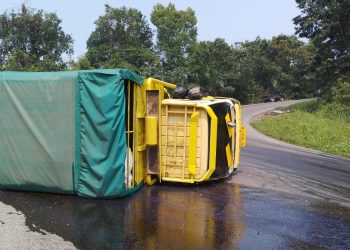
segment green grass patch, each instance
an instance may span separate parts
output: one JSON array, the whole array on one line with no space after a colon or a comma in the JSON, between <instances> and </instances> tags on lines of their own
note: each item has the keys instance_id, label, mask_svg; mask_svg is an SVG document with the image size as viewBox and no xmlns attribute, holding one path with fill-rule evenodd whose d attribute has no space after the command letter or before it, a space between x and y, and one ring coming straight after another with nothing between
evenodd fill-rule
<instances>
[{"instance_id":1,"label":"green grass patch","mask_svg":"<svg viewBox=\"0 0 350 250\"><path fill-rule=\"evenodd\" d=\"M324 106L316 101L297 104L287 108L295 110L294 112L282 114L277 116L267 116L257 121L252 121L251 125L258 130L265 134L277 139L290 143L315 149L329 153L347 157L350 157L350 128L349 117L347 116L347 112L333 113L327 111L328 107L325 108Z\"/></svg>"}]
</instances>

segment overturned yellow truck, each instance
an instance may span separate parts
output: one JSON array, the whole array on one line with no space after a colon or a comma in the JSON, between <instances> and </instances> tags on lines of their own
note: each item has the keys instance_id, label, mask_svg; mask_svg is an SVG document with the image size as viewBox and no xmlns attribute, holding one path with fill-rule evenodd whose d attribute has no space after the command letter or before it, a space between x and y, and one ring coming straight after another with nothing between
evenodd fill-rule
<instances>
[{"instance_id":1,"label":"overturned yellow truck","mask_svg":"<svg viewBox=\"0 0 350 250\"><path fill-rule=\"evenodd\" d=\"M236 169L239 163L240 148L245 145L245 128L241 123L241 107L236 99L207 97L198 100L178 99L171 99L168 90L175 89L175 85L150 78L146 79L126 69L109 69L107 70L90 70L59 72L0 72L0 189L74 194L88 198L112 198L123 197L136 191L145 183L151 185L158 182L197 183L227 177Z\"/></svg>"}]
</instances>

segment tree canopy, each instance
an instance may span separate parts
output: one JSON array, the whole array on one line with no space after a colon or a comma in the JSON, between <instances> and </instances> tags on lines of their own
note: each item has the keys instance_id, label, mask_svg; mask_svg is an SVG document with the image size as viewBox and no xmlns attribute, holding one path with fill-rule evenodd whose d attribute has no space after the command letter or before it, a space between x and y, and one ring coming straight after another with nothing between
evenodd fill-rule
<instances>
[{"instance_id":1,"label":"tree canopy","mask_svg":"<svg viewBox=\"0 0 350 250\"><path fill-rule=\"evenodd\" d=\"M197 20L194 12L191 8L187 8L185 11L176 9L175 5L171 3L166 7L161 4L155 5L151 14L151 21L156 26L157 32L157 41L156 45L161 62L164 70L165 80L185 84L187 81L187 75L185 69L186 59L188 55L188 50L191 45L196 43L197 33L197 27L196 29Z\"/></svg>"},{"instance_id":2,"label":"tree canopy","mask_svg":"<svg viewBox=\"0 0 350 250\"><path fill-rule=\"evenodd\" d=\"M125 67L143 74L151 73L150 72L157 62L157 58L153 50L153 43L152 39L153 35L152 31L142 13L136 9L123 7L119 8L113 8L106 4L105 9L105 14L102 16L95 22L96 28L91 34L87 42L87 50L86 57L92 67L97 68L106 68Z\"/></svg>"},{"instance_id":3,"label":"tree canopy","mask_svg":"<svg viewBox=\"0 0 350 250\"><path fill-rule=\"evenodd\" d=\"M314 45L316 49L315 54L314 69L320 77L317 79L325 84L330 85L335 83L337 78L344 76L350 78L350 0L320 0L316 1L304 0L296 0L297 3L302 13L293 19L296 26L296 33L301 37L308 38Z\"/></svg>"},{"instance_id":4,"label":"tree canopy","mask_svg":"<svg viewBox=\"0 0 350 250\"><path fill-rule=\"evenodd\" d=\"M6 12L0 15L0 66L1 70L43 71L55 71L65 69L67 65L64 59L64 55L70 56L73 52L73 41L71 36L65 33L60 25L61 21L55 13L46 13L41 10L35 10L22 5L21 11L17 12Z\"/></svg>"},{"instance_id":5,"label":"tree canopy","mask_svg":"<svg viewBox=\"0 0 350 250\"><path fill-rule=\"evenodd\" d=\"M197 19L194 11L190 8L179 10L171 3L166 6L159 4L155 5L149 18L155 27L153 31L146 17L138 9L125 7L115 8L105 4L105 13L95 21L95 29L87 40L87 53L70 64L70 69L83 69L124 67L133 70L146 77L150 76L189 87L199 85L208 89L210 94L235 97L244 103L259 102L262 96L273 91L282 90L290 97L294 98L311 96L315 90L322 89L331 95L337 95L332 99L343 100L348 100L347 93L345 99L340 94L347 92L349 85L343 82L350 79L350 0L295 0L302 13L294 18L297 36L281 34L268 39L258 37L254 40L228 44L223 38L218 38L213 41L197 41ZM24 5L20 11L6 12L0 15L0 70L53 71L67 69L67 63L64 59L71 56L73 52L72 46L73 41L70 35L65 34L61 27L61 21L56 14L33 10ZM308 41L298 39L305 37Z\"/></svg>"},{"instance_id":6,"label":"tree canopy","mask_svg":"<svg viewBox=\"0 0 350 250\"><path fill-rule=\"evenodd\" d=\"M234 89L231 82L234 80L233 71L234 67L233 48L222 39L218 38L212 42L209 41L201 42L194 44L189 48L188 63L187 70L189 73L189 82L195 85L200 85L208 89L213 94L218 94L223 93L233 95Z\"/></svg>"}]
</instances>

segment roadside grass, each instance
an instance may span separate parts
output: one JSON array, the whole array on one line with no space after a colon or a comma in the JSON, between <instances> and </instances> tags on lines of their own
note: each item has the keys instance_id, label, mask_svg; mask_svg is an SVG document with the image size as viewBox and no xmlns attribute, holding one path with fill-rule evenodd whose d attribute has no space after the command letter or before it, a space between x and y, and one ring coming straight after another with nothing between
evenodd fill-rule
<instances>
[{"instance_id":1,"label":"roadside grass","mask_svg":"<svg viewBox=\"0 0 350 250\"><path fill-rule=\"evenodd\" d=\"M276 116L267 116L259 120L250 122L252 126L261 132L274 138L290 143L310 148L316 149L321 151L346 157L350 157L350 120L347 114L327 111L329 107L323 107L318 101L311 101L290 106L288 109L294 110L294 112L286 113Z\"/></svg>"}]
</instances>

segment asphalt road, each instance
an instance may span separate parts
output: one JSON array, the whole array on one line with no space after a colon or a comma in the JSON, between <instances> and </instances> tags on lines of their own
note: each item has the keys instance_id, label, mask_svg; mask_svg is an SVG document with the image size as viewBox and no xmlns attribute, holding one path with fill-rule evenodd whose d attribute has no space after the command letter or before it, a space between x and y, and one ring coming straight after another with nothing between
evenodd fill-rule
<instances>
[{"instance_id":1,"label":"asphalt road","mask_svg":"<svg viewBox=\"0 0 350 250\"><path fill-rule=\"evenodd\" d=\"M285 102L268 103L262 104L245 106L243 109L243 123L247 125L247 142L248 146L242 152L241 165L237 176L234 181L240 184L292 193L338 203L350 207L350 158L338 157L305 148L292 145L278 141L263 135L251 127L249 123L250 119L259 114L278 107L284 107L300 101L287 101Z\"/></svg>"},{"instance_id":2,"label":"asphalt road","mask_svg":"<svg viewBox=\"0 0 350 250\"><path fill-rule=\"evenodd\" d=\"M195 186L173 185L157 185L150 187L145 186L137 193L127 198L116 200L90 200L68 195L0 191L0 249L231 249L350 249L350 214L348 184L350 161L346 159L335 157L274 141L259 134L248 127L248 146L243 150L240 168L236 174L226 180ZM244 121L258 113L289 102L244 107Z\"/></svg>"}]
</instances>

